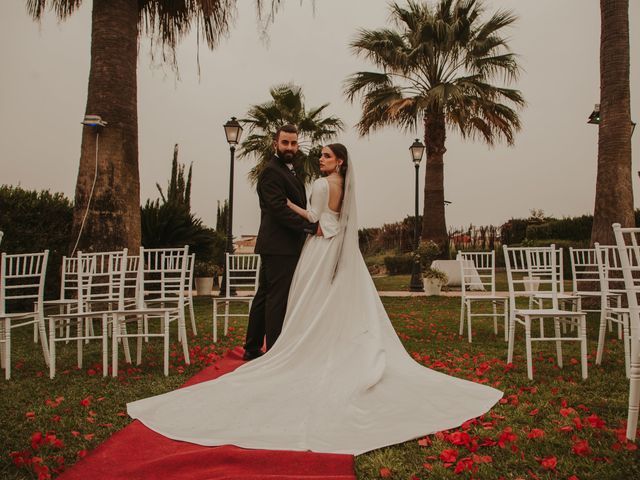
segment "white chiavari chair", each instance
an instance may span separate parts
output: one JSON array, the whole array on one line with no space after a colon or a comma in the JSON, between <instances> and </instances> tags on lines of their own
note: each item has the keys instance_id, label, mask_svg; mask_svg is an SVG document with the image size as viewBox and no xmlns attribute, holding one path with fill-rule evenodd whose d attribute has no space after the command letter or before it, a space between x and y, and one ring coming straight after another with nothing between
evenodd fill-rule
<instances>
[{"instance_id":1,"label":"white chiavari chair","mask_svg":"<svg viewBox=\"0 0 640 480\"><path fill-rule=\"evenodd\" d=\"M601 306L603 312L600 319L597 351L596 356L596 364L600 365L603 359L605 347L607 324L611 325L615 324L618 328L618 336L623 343L625 362L625 373L629 377L630 369L630 352L629 309L621 303L622 296L626 296L625 284L621 260L617 246L611 245L601 245L596 242L595 247L600 276Z\"/></svg>"},{"instance_id":2,"label":"white chiavari chair","mask_svg":"<svg viewBox=\"0 0 640 480\"><path fill-rule=\"evenodd\" d=\"M48 347L43 312L45 278L49 251L45 250L41 253L13 254L2 253L0 267L0 364L5 368L5 378L10 380L11 372L11 352L12 330L25 326L36 325L39 335L46 365L50 364L50 353Z\"/></svg>"},{"instance_id":3,"label":"white chiavari chair","mask_svg":"<svg viewBox=\"0 0 640 480\"><path fill-rule=\"evenodd\" d=\"M179 340L182 344L185 363L190 364L184 312L188 261L188 246L178 249L150 249L140 248L140 259L138 271L138 282L139 286L138 305L133 309L126 309L112 312L114 324L112 343L112 376L118 376L118 341L133 338L137 338L137 364L141 364L142 340L160 336L163 340L163 371L166 376L169 372L169 347L171 322L177 322ZM157 332L150 328L150 322L153 318L159 320L159 327ZM127 332L126 323L137 323L136 333Z\"/></svg>"},{"instance_id":4,"label":"white chiavari chair","mask_svg":"<svg viewBox=\"0 0 640 480\"><path fill-rule=\"evenodd\" d=\"M563 368L562 342L580 342L581 371L583 380L587 378L587 355L586 314L582 312L560 309L558 294L558 279L559 271L555 264L558 258L554 245L547 247L513 247L503 246L509 287L510 315L508 354L508 363L513 361L516 325L524 326L527 369L528 378L533 380L532 342L546 342L550 341L556 344L557 361L559 367ZM519 308L517 302L517 296L532 297L540 290L549 292L550 307L536 308ZM577 322L579 326L576 337L563 336L561 330L561 322ZM543 324L544 319L551 319L554 324L554 332L553 336L547 336ZM534 336L532 324L536 320L540 322L540 332L538 336ZM529 277L533 271L536 277L538 288L534 291Z\"/></svg>"},{"instance_id":5,"label":"white chiavari chair","mask_svg":"<svg viewBox=\"0 0 640 480\"><path fill-rule=\"evenodd\" d=\"M467 334L469 343L472 343L472 318L493 318L494 332L498 336L498 318L502 317L504 322L504 340L508 341L508 297L497 295L495 289L495 252L467 252L459 251L457 257L461 271L461 303L460 326L459 334L463 335L465 318L467 322ZM481 306L491 303L492 313L482 312L473 313L472 308L475 303ZM498 306L502 308L498 313Z\"/></svg>"},{"instance_id":6,"label":"white chiavari chair","mask_svg":"<svg viewBox=\"0 0 640 480\"><path fill-rule=\"evenodd\" d=\"M640 399L640 306L639 302L640 288L640 228L622 228L620 224L614 224L613 228L625 285L625 292L628 304L630 331L630 382L628 412L626 438L635 442L636 437Z\"/></svg>"},{"instance_id":7,"label":"white chiavari chair","mask_svg":"<svg viewBox=\"0 0 640 480\"><path fill-rule=\"evenodd\" d=\"M226 286L224 296L213 297L213 341L217 342L218 320L220 316L224 316L224 335L226 336L228 332L228 325L229 317L248 317L253 299L258 288L260 265L260 256L256 254L233 254L225 253L225 267ZM230 303L247 303L247 313L230 313ZM239 295L231 296L232 289L243 290L243 296ZM219 303L224 303L224 312L219 312Z\"/></svg>"},{"instance_id":8,"label":"white chiavari chair","mask_svg":"<svg viewBox=\"0 0 640 480\"><path fill-rule=\"evenodd\" d=\"M77 367L82 369L83 361L83 344L92 340L100 340L102 345L103 376L108 375L108 332L113 310L124 308L125 304L125 291L128 257L127 248L120 251L86 253L78 251L77 258L77 287L76 304L72 312L48 316L49 324L49 346L51 353L50 378L54 378L56 372L57 354L56 343L75 341L77 348ZM65 335L58 335L58 328L61 325L69 326ZM94 330L94 320L100 320L101 330ZM128 345L125 346L126 356L130 358Z\"/></svg>"}]
</instances>

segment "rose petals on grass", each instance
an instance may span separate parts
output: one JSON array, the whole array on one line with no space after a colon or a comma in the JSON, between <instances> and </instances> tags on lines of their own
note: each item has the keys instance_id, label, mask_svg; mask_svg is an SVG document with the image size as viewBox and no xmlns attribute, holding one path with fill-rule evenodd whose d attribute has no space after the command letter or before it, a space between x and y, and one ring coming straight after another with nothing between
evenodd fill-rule
<instances>
[{"instance_id":1,"label":"rose petals on grass","mask_svg":"<svg viewBox=\"0 0 640 480\"><path fill-rule=\"evenodd\" d=\"M454 449L446 449L441 452L439 457L442 462L447 463L454 463L457 459L458 455L458 451Z\"/></svg>"},{"instance_id":2,"label":"rose petals on grass","mask_svg":"<svg viewBox=\"0 0 640 480\"><path fill-rule=\"evenodd\" d=\"M530 439L540 438L544 437L545 434L543 430L537 428L533 428L528 434L527 437Z\"/></svg>"},{"instance_id":3,"label":"rose petals on grass","mask_svg":"<svg viewBox=\"0 0 640 480\"><path fill-rule=\"evenodd\" d=\"M547 457L542 459L538 459L542 467L546 470L555 470L557 466L557 458L554 456L550 456L552 457Z\"/></svg>"}]
</instances>

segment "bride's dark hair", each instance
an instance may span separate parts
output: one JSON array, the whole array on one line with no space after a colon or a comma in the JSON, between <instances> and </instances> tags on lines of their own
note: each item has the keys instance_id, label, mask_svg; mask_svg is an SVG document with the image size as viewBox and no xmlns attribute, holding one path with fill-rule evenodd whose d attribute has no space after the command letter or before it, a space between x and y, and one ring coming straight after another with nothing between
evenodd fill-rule
<instances>
[{"instance_id":1,"label":"bride's dark hair","mask_svg":"<svg viewBox=\"0 0 640 480\"><path fill-rule=\"evenodd\" d=\"M343 161L342 165L340 165L340 175L345 179L348 167L348 152L346 148L343 144L339 143L327 144L326 147L330 149L337 158Z\"/></svg>"},{"instance_id":2,"label":"bride's dark hair","mask_svg":"<svg viewBox=\"0 0 640 480\"><path fill-rule=\"evenodd\" d=\"M339 172L343 179L347 178L346 177L347 171L349 167L348 157L348 153L347 149L343 144L339 143L333 143L325 146L330 149L336 157L336 158L341 160L344 162L340 165ZM341 207L343 202L345 193L345 185L343 185L340 202Z\"/></svg>"}]
</instances>

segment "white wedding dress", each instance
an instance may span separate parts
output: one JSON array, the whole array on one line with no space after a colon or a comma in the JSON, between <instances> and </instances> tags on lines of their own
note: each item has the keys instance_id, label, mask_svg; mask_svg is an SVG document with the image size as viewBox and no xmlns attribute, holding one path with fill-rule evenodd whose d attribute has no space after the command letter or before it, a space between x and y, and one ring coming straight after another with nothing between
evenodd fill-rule
<instances>
[{"instance_id":1,"label":"white wedding dress","mask_svg":"<svg viewBox=\"0 0 640 480\"><path fill-rule=\"evenodd\" d=\"M328 183L324 178L314 181L310 203L311 220L320 220L324 237L310 236L305 243L293 280L282 333L270 352L219 378L128 404L128 413L156 432L173 439L204 445L231 444L247 448L357 454L455 427L488 411L502 396L502 392L490 387L439 373L416 363L404 349L389 320L358 248L354 181L349 167L342 216L328 208Z\"/></svg>"}]
</instances>

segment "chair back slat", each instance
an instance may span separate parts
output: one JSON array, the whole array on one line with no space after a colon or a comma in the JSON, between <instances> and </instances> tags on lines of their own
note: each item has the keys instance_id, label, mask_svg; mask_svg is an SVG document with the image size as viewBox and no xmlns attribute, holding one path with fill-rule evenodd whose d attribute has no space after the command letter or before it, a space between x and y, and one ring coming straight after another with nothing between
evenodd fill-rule
<instances>
[{"instance_id":1,"label":"chair back slat","mask_svg":"<svg viewBox=\"0 0 640 480\"><path fill-rule=\"evenodd\" d=\"M600 276L596 248L583 248L581 249L570 247L570 258L572 274L572 289L574 293L579 292L596 292L600 291Z\"/></svg>"},{"instance_id":2,"label":"chair back slat","mask_svg":"<svg viewBox=\"0 0 640 480\"><path fill-rule=\"evenodd\" d=\"M125 290L125 282L128 250L126 248L120 251L100 252L83 253L78 251L78 285L77 292L79 309L84 309L88 302L103 302L116 303L118 309L124 308Z\"/></svg>"},{"instance_id":3,"label":"chair back slat","mask_svg":"<svg viewBox=\"0 0 640 480\"><path fill-rule=\"evenodd\" d=\"M555 263L560 259L554 244L549 247L509 247L504 244L503 248L509 288L510 308L516 309L516 297L521 296L531 297L543 290L551 292L552 308L558 309L558 298L559 284L558 279L560 270Z\"/></svg>"},{"instance_id":4,"label":"chair back slat","mask_svg":"<svg viewBox=\"0 0 640 480\"><path fill-rule=\"evenodd\" d=\"M61 267L60 299L71 299L76 297L78 286L78 256L72 257L63 256Z\"/></svg>"},{"instance_id":5,"label":"chair back slat","mask_svg":"<svg viewBox=\"0 0 640 480\"><path fill-rule=\"evenodd\" d=\"M42 311L43 306L44 286L49 250L39 253L15 254L2 253L0 268L0 313L7 313L33 310L26 310L25 305L34 305L38 311Z\"/></svg>"},{"instance_id":6,"label":"chair back slat","mask_svg":"<svg viewBox=\"0 0 640 480\"><path fill-rule=\"evenodd\" d=\"M174 298L182 302L184 298L184 293L189 276L189 248L186 244L183 248L176 248L154 249L141 248L140 276L141 290L146 295L153 297Z\"/></svg>"},{"instance_id":7,"label":"chair back slat","mask_svg":"<svg viewBox=\"0 0 640 480\"><path fill-rule=\"evenodd\" d=\"M601 245L595 242L596 257L600 279L600 287L603 297L618 294L625 295L625 285L622 265L618 247L614 245ZM627 249L632 247L623 247Z\"/></svg>"},{"instance_id":8,"label":"chair back slat","mask_svg":"<svg viewBox=\"0 0 640 480\"><path fill-rule=\"evenodd\" d=\"M468 290L485 290L495 294L495 251L485 252L471 252L459 251L457 257L460 264L461 272L461 287L463 294Z\"/></svg>"},{"instance_id":9,"label":"chair back slat","mask_svg":"<svg viewBox=\"0 0 640 480\"><path fill-rule=\"evenodd\" d=\"M194 273L195 257L195 253L191 253L188 258L187 271L187 276L188 288L190 291L193 287L194 281Z\"/></svg>"},{"instance_id":10,"label":"chair back slat","mask_svg":"<svg viewBox=\"0 0 640 480\"><path fill-rule=\"evenodd\" d=\"M230 297L231 288L241 288L245 290L251 290L251 295L255 295L258 287L260 266L260 256L257 254L233 254L225 253L226 273L226 297Z\"/></svg>"}]
</instances>

